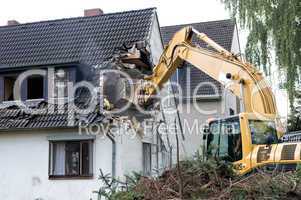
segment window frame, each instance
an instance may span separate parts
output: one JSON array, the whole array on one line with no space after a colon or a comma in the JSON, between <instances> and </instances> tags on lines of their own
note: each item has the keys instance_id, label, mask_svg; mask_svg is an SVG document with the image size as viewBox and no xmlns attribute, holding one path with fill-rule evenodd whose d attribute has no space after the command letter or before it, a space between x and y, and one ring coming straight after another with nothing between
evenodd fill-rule
<instances>
[{"instance_id":1,"label":"window frame","mask_svg":"<svg viewBox=\"0 0 301 200\"><path fill-rule=\"evenodd\" d=\"M243 147L240 129L240 122L239 117L235 116L234 117L226 118L227 119L218 120L211 122L209 126L210 128L210 138L207 139L207 154L211 156L220 158L224 158L227 160L231 160L231 162L240 161L243 157ZM231 136L233 140L233 137L237 137L236 140L241 141L237 144L240 144L239 148L239 152L231 152L234 153L234 157L231 157L229 150L229 140L230 136ZM228 133L226 129L228 125L234 126L235 123L239 123L237 129L234 128L231 130L239 130L239 132L232 133ZM212 129L215 125L216 126L217 134L212 134ZM225 151L222 150L227 150Z\"/></svg>"},{"instance_id":2,"label":"window frame","mask_svg":"<svg viewBox=\"0 0 301 200\"><path fill-rule=\"evenodd\" d=\"M69 72L67 68L56 68L54 71L54 87L53 96L55 99L68 98L68 84L70 81L70 76ZM64 73L64 77L59 77L59 72L63 72ZM59 91L63 91L63 96L60 96L58 95L62 92Z\"/></svg>"},{"instance_id":3,"label":"window frame","mask_svg":"<svg viewBox=\"0 0 301 200\"><path fill-rule=\"evenodd\" d=\"M13 102L14 100L14 95L12 100L6 98L6 86L7 88L6 83L6 79L14 79L13 87L9 89L12 89L12 96L14 93L14 85L16 84L17 76L16 74L6 74L8 75L4 75L2 76L3 80L3 102Z\"/></svg>"},{"instance_id":4,"label":"window frame","mask_svg":"<svg viewBox=\"0 0 301 200\"><path fill-rule=\"evenodd\" d=\"M92 139L84 139L82 140L55 140L49 141L49 156L48 158L49 162L48 171L48 175L49 179L89 179L93 178L94 174L93 175L94 169L94 156L93 152L94 148L94 140ZM67 175L66 172L66 164L65 165L65 174L63 175L54 174L54 162L53 155L54 157L53 151L54 153L53 144L56 143L63 143L61 142L67 143L74 142L78 142L80 146L79 168L79 174L77 175ZM91 160L90 162L89 160L89 165L90 169L88 174L82 174L82 170L83 162L82 164L83 159L82 157L83 151L82 147L83 143L88 143L90 148L92 148L88 150L92 153L89 156ZM66 158L65 158L64 162L66 163ZM66 153L66 148L65 151Z\"/></svg>"}]
</instances>

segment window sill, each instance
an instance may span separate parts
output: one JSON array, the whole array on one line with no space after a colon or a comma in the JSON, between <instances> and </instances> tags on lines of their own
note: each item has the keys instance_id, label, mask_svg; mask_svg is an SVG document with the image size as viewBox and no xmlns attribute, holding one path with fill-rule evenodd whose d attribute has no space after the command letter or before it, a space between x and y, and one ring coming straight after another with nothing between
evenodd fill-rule
<instances>
[{"instance_id":1,"label":"window sill","mask_svg":"<svg viewBox=\"0 0 301 200\"><path fill-rule=\"evenodd\" d=\"M38 98L36 99L27 99L26 102L30 102L43 101L46 99L44 98Z\"/></svg>"},{"instance_id":2,"label":"window sill","mask_svg":"<svg viewBox=\"0 0 301 200\"><path fill-rule=\"evenodd\" d=\"M93 175L92 174L90 175L82 175L78 176L68 175L49 175L49 180L76 180L89 179L93 179Z\"/></svg>"},{"instance_id":3,"label":"window sill","mask_svg":"<svg viewBox=\"0 0 301 200\"><path fill-rule=\"evenodd\" d=\"M43 98L39 99L34 99L20 100L3 100L2 103L7 104L14 104L26 102L30 103L33 102L45 101L45 99Z\"/></svg>"}]
</instances>

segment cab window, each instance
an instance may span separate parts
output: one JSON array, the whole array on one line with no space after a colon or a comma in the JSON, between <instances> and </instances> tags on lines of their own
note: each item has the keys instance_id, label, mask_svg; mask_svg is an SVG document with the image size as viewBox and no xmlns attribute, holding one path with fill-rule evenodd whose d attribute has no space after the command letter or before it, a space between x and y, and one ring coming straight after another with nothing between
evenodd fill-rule
<instances>
[{"instance_id":1,"label":"cab window","mask_svg":"<svg viewBox=\"0 0 301 200\"><path fill-rule=\"evenodd\" d=\"M219 140L220 134L220 127L219 122L215 122L210 124L210 130L209 135L207 141L208 152L207 152L210 156L214 156L214 157L218 155Z\"/></svg>"},{"instance_id":2,"label":"cab window","mask_svg":"<svg viewBox=\"0 0 301 200\"><path fill-rule=\"evenodd\" d=\"M207 143L209 155L217 156L221 158L232 162L237 161L242 159L242 144L239 119L240 118L236 117L211 123L210 128L210 135L211 135L208 139Z\"/></svg>"},{"instance_id":3,"label":"cab window","mask_svg":"<svg viewBox=\"0 0 301 200\"><path fill-rule=\"evenodd\" d=\"M256 145L265 144L273 144L277 143L278 139L277 138L277 133L276 129L275 122L271 121L251 120L249 120L249 124L251 135L252 140L252 144L258 144Z\"/></svg>"}]
</instances>

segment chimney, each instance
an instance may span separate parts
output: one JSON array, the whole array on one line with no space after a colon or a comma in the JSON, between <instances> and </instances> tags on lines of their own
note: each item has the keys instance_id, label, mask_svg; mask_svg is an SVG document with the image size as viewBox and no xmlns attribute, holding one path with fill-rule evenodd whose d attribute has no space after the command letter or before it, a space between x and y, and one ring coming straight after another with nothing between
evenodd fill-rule
<instances>
[{"instance_id":1,"label":"chimney","mask_svg":"<svg viewBox=\"0 0 301 200\"><path fill-rule=\"evenodd\" d=\"M8 26L17 25L19 24L19 22L15 20L8 20L7 23Z\"/></svg>"},{"instance_id":2,"label":"chimney","mask_svg":"<svg viewBox=\"0 0 301 200\"><path fill-rule=\"evenodd\" d=\"M98 8L93 8L95 9L85 9L84 11L84 15L85 17L94 16L98 16L104 14L102 9Z\"/></svg>"}]
</instances>

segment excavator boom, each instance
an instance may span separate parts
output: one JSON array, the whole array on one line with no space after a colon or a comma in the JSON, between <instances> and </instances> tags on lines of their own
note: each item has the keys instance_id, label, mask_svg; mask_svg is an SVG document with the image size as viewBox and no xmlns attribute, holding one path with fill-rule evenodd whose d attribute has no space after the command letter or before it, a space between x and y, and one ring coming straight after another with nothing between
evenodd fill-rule
<instances>
[{"instance_id":1,"label":"excavator boom","mask_svg":"<svg viewBox=\"0 0 301 200\"><path fill-rule=\"evenodd\" d=\"M157 66L156 65L151 76L146 79L151 82L151 86L145 89L147 94L145 101L148 101L149 98L156 93L156 89L154 86L162 87L176 70L184 61L190 63L210 76L220 82L226 78L231 80L226 85L226 87L241 99L244 112L263 114L270 114L277 115L277 110L273 94L270 88L267 84L261 72L260 72L254 67L251 64L244 62L234 55L223 48L208 37L204 33L200 33L191 27L185 27L176 33L173 38L165 48L163 53ZM196 46L192 44L192 40L193 36L204 42L216 51L210 51Z\"/></svg>"}]
</instances>

